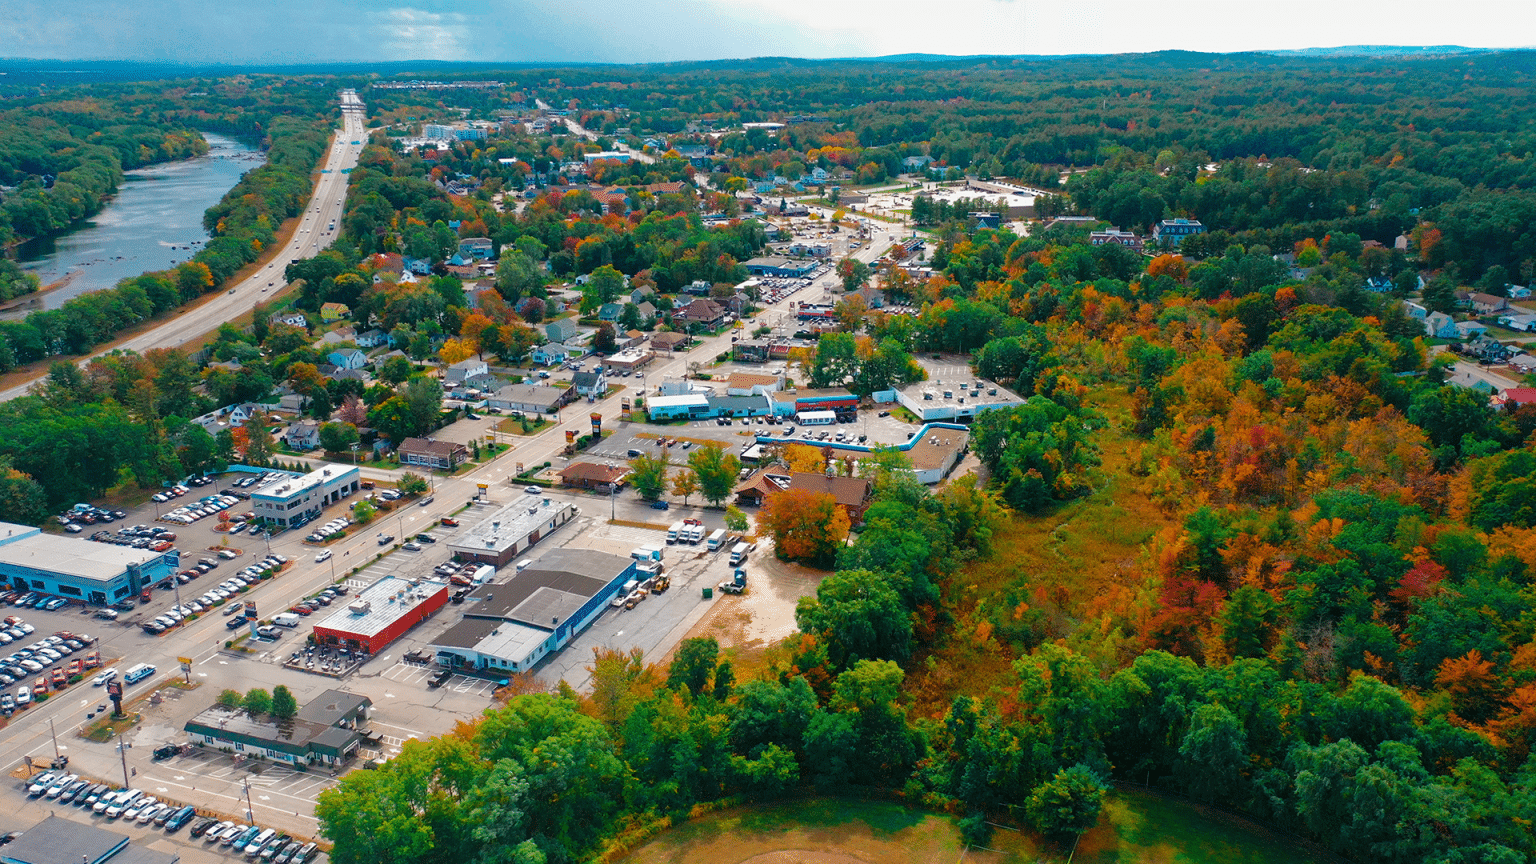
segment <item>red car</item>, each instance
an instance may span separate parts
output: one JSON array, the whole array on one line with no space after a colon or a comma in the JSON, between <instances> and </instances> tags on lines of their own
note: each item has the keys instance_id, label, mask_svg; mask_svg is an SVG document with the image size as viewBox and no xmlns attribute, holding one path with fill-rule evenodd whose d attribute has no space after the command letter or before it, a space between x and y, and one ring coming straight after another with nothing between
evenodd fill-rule
<instances>
[{"instance_id":1,"label":"red car","mask_svg":"<svg viewBox=\"0 0 1536 864\"><path fill-rule=\"evenodd\" d=\"M310 616L313 612L313 610L306 606L300 605L295 605L297 606L291 607L289 611L304 616Z\"/></svg>"}]
</instances>

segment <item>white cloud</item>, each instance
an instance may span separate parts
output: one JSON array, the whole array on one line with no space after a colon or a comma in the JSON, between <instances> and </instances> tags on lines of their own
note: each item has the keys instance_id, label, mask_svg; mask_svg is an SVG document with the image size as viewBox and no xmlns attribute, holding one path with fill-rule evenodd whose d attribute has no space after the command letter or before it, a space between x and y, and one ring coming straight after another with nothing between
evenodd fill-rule
<instances>
[{"instance_id":1,"label":"white cloud","mask_svg":"<svg viewBox=\"0 0 1536 864\"><path fill-rule=\"evenodd\" d=\"M375 59L420 59L465 60L471 58L471 30L467 16L456 12L433 12L411 7L395 7L368 13L373 20L372 28L380 40L380 47L389 54Z\"/></svg>"}]
</instances>

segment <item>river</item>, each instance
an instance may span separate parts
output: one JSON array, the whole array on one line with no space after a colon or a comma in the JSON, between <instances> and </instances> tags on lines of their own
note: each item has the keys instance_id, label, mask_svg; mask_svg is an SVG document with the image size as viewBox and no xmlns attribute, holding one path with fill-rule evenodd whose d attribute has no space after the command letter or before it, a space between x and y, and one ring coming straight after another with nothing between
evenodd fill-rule
<instances>
[{"instance_id":1,"label":"river","mask_svg":"<svg viewBox=\"0 0 1536 864\"><path fill-rule=\"evenodd\" d=\"M72 296L112 287L121 279L171 267L190 258L209 238L201 223L206 210L218 202L246 172L264 163L263 152L232 138L204 132L211 149L206 155L128 172L118 191L99 213L65 234L33 239L17 247L16 256L24 269L36 273L44 287L67 278L67 284L45 293L24 308L59 308Z\"/></svg>"}]
</instances>

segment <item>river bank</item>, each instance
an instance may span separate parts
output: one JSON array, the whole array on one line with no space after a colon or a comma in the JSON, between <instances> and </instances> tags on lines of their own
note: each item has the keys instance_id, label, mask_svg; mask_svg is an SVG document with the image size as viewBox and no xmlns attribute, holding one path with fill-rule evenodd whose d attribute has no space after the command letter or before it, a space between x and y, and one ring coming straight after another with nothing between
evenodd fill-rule
<instances>
[{"instance_id":1,"label":"river bank","mask_svg":"<svg viewBox=\"0 0 1536 864\"><path fill-rule=\"evenodd\" d=\"M203 133L210 150L202 156L129 172L123 184L102 210L67 233L28 240L13 250L23 268L36 274L47 288L0 308L0 316L13 318L39 308L56 309L75 296L115 286L120 280L151 271L168 269L192 257L209 238L201 223L206 210L218 203L246 172L265 163L265 154L251 144L213 133Z\"/></svg>"}]
</instances>

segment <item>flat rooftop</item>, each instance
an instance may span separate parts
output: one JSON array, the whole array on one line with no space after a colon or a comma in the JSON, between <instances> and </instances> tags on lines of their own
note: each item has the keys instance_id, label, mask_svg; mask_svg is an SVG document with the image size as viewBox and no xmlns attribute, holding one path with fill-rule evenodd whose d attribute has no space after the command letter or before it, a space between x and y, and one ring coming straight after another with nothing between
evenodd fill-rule
<instances>
[{"instance_id":1,"label":"flat rooftop","mask_svg":"<svg viewBox=\"0 0 1536 864\"><path fill-rule=\"evenodd\" d=\"M447 583L434 580L406 580L388 575L351 596L346 604L314 625L318 628L323 628L356 636L372 637L436 593L446 589ZM365 602L368 610L359 614L352 609Z\"/></svg>"},{"instance_id":2,"label":"flat rooftop","mask_svg":"<svg viewBox=\"0 0 1536 864\"><path fill-rule=\"evenodd\" d=\"M259 487L251 493L253 499L260 498L275 500L287 499L350 473L357 473L358 469L352 466L337 465L321 468L301 476L288 477L272 481Z\"/></svg>"},{"instance_id":3,"label":"flat rooftop","mask_svg":"<svg viewBox=\"0 0 1536 864\"><path fill-rule=\"evenodd\" d=\"M78 539L39 533L0 545L0 565L8 564L40 571L105 582L120 575L131 566L140 566L161 557L161 553Z\"/></svg>"},{"instance_id":4,"label":"flat rooftop","mask_svg":"<svg viewBox=\"0 0 1536 864\"><path fill-rule=\"evenodd\" d=\"M551 521L564 509L575 506L567 503L556 503L545 497L523 496L501 508L446 545L452 551L464 551L482 555L488 552L498 552L515 543L521 543L530 533Z\"/></svg>"},{"instance_id":5,"label":"flat rooftop","mask_svg":"<svg viewBox=\"0 0 1536 864\"><path fill-rule=\"evenodd\" d=\"M129 842L129 836L55 816L50 816L23 832L21 836L3 849L3 858L7 861L25 862L29 864L77 864L81 861L99 862Z\"/></svg>"},{"instance_id":6,"label":"flat rooftop","mask_svg":"<svg viewBox=\"0 0 1536 864\"><path fill-rule=\"evenodd\" d=\"M500 658L525 657L538 645L550 637L550 630L531 627L521 623L496 619L466 618L431 642L434 647L462 649Z\"/></svg>"},{"instance_id":7,"label":"flat rooftop","mask_svg":"<svg viewBox=\"0 0 1536 864\"><path fill-rule=\"evenodd\" d=\"M926 407L952 406L986 406L1013 405L1025 402L1024 398L999 384L970 375L957 378L932 379L903 385L895 389ZM931 399L925 398L925 394L931 394Z\"/></svg>"}]
</instances>

